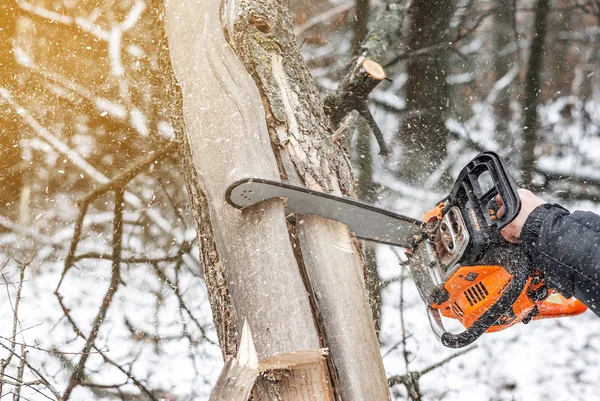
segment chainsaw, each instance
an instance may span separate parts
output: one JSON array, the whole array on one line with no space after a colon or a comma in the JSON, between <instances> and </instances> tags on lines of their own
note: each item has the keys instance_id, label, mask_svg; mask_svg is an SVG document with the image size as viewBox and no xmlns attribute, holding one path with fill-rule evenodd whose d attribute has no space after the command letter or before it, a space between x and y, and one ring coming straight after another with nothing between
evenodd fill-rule
<instances>
[{"instance_id":1,"label":"chainsaw","mask_svg":"<svg viewBox=\"0 0 600 401\"><path fill-rule=\"evenodd\" d=\"M446 347L459 348L469 345L484 333L500 331L521 322L527 324L532 320L575 315L585 311L587 307L574 298L566 298L549 286L540 270L531 266L525 246L507 242L499 231L514 220L520 211L521 205L516 186L500 156L493 152L482 152L462 169L448 196L437 204L421 221L354 200L284 183L256 178L244 179L228 187L226 198L231 205L243 209L270 198L286 198L286 209L293 214L313 214L342 222L360 239L405 248L409 268L420 295L427 307L427 314L435 337ZM442 317L456 319L466 328L457 334L446 330ZM498 196L502 202L505 211L499 215Z\"/></svg>"}]
</instances>

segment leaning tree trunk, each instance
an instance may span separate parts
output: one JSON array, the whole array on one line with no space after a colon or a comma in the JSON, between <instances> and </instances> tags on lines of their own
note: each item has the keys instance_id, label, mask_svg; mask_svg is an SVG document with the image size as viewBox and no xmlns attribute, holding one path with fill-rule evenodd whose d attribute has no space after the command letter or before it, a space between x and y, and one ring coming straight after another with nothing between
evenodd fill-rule
<instances>
[{"instance_id":1,"label":"leaning tree trunk","mask_svg":"<svg viewBox=\"0 0 600 401\"><path fill-rule=\"evenodd\" d=\"M389 392L365 292L360 254L345 225L315 216L295 216L295 226L287 221L282 200L271 200L240 212L225 202L225 191L230 184L242 178L257 177L303 184L315 189L352 195L354 181L348 157L331 141L329 127L314 83L297 49L285 2L269 0L222 2L218 0L166 0L165 12L172 66L181 90L185 131L183 135L186 179L195 212L208 288L222 349L228 354L234 353L237 333L246 319L251 329L259 361L325 346L330 349L329 363L271 374L258 380L254 394L257 400L364 400L389 400ZM226 26L229 43L225 40L222 26Z\"/></svg>"}]
</instances>

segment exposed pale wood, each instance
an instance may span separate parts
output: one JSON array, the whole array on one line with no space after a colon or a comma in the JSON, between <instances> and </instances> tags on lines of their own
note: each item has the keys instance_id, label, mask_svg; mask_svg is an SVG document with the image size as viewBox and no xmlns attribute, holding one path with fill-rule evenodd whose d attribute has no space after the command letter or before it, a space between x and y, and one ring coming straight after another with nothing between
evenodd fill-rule
<instances>
[{"instance_id":1,"label":"exposed pale wood","mask_svg":"<svg viewBox=\"0 0 600 401\"><path fill-rule=\"evenodd\" d=\"M261 361L259 365L259 371L264 371L278 369L297 369L313 367L323 362L328 354L328 348L321 348L323 349L309 350L301 350L286 354L277 355L266 360Z\"/></svg>"},{"instance_id":2,"label":"exposed pale wood","mask_svg":"<svg viewBox=\"0 0 600 401\"><path fill-rule=\"evenodd\" d=\"M369 59L365 59L362 63L362 66L366 73L376 80L380 81L386 78L385 71L381 65L374 61Z\"/></svg>"},{"instance_id":3,"label":"exposed pale wood","mask_svg":"<svg viewBox=\"0 0 600 401\"><path fill-rule=\"evenodd\" d=\"M226 362L210 396L209 401L248 401L253 387L259 373L259 366L250 328L245 320L243 328L238 353L236 357L228 357Z\"/></svg>"},{"instance_id":4,"label":"exposed pale wood","mask_svg":"<svg viewBox=\"0 0 600 401\"><path fill-rule=\"evenodd\" d=\"M327 364L323 361L318 366L304 369L281 370L271 371L260 376L257 381L253 394L255 398L261 400L265 399L281 401L311 401L315 400L340 401L340 399L334 398L329 376L327 373ZM271 385L265 385L274 382L278 382L278 387ZM320 387L314 384L320 382Z\"/></svg>"},{"instance_id":5,"label":"exposed pale wood","mask_svg":"<svg viewBox=\"0 0 600 401\"><path fill-rule=\"evenodd\" d=\"M297 216L297 231L305 267L316 302L329 347L336 367L344 401L375 400L386 400L390 399L385 373L380 355L379 344L374 329L370 310L365 293L363 274L353 242L349 239L347 227L340 223L312 215Z\"/></svg>"},{"instance_id":6,"label":"exposed pale wood","mask_svg":"<svg viewBox=\"0 0 600 401\"><path fill-rule=\"evenodd\" d=\"M352 170L345 153L338 143L333 143L331 129L316 87L299 51L294 35L286 2L275 0L229 0L222 10L227 22L229 40L246 67L256 79L268 116L267 120L274 148L279 152L280 167L289 179L301 179L300 183L313 188L353 195L355 186ZM309 285L320 289L320 295L314 304L325 346L329 346L330 334L337 347L328 360L338 399L349 400L389 400L389 393L378 344L366 298L362 275L360 253L354 246L340 247L322 246L323 241L329 245L331 237L338 238L340 243L352 244L351 237L343 225L332 225L324 219L312 219L301 224L302 231L312 238L299 245L299 259L307 266L306 271L329 270L333 264L340 273L342 266L357 273L352 275L338 275L335 279L349 281L343 285L353 289L341 296L338 288L330 283L326 275L315 274L309 277ZM291 370L291 378L310 377L315 371ZM337 311L347 321L361 326L350 328L338 323ZM357 345L356 338L362 341L371 341L369 345ZM327 311L321 314L322 307Z\"/></svg>"},{"instance_id":7,"label":"exposed pale wood","mask_svg":"<svg viewBox=\"0 0 600 401\"><path fill-rule=\"evenodd\" d=\"M246 319L253 331L256 349L259 360L304 349L319 349L320 345L308 298L288 236L282 200L268 201L244 211L239 211L225 202L226 188L235 181L250 176L278 179L279 174L269 139L260 95L254 83L225 40L220 21L221 2L217 0L166 0L165 12L171 59L183 98L183 111L190 153L198 183L192 183L208 201L209 213L196 217L205 219L209 216L216 253L212 266L203 266L210 269L221 266L232 303L237 327ZM311 400L329 400L331 391L325 371L312 369L311 374L302 376L302 380L289 376L281 380L259 380L259 389L265 396L258 396L257 400L270 399L303 400L297 396L298 391L312 395ZM200 237L204 235L201 221L198 225Z\"/></svg>"}]
</instances>

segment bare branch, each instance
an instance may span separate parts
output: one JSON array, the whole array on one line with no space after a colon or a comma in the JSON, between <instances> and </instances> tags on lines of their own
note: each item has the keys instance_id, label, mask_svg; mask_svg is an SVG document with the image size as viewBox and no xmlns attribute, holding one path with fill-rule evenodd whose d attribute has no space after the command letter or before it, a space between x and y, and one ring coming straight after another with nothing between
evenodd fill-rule
<instances>
[{"instance_id":1,"label":"bare branch","mask_svg":"<svg viewBox=\"0 0 600 401\"><path fill-rule=\"evenodd\" d=\"M294 32L296 36L300 36L310 29L317 25L324 23L328 21L334 17L347 11L353 8L355 5L349 2L347 3L342 3L326 11L311 18L303 24L295 28Z\"/></svg>"},{"instance_id":2,"label":"bare branch","mask_svg":"<svg viewBox=\"0 0 600 401\"><path fill-rule=\"evenodd\" d=\"M115 191L113 233L113 258L111 279L107 293L105 295L97 315L94 321L90 334L87 339L78 364L71 376L68 387L66 389L63 396L63 401L68 400L74 388L81 383L84 368L100 328L103 323L112 300L120 285L121 278L120 277L121 253L123 230L123 224L122 219L124 203L124 192L122 188Z\"/></svg>"},{"instance_id":3,"label":"bare branch","mask_svg":"<svg viewBox=\"0 0 600 401\"><path fill-rule=\"evenodd\" d=\"M7 358L0 363L0 376L4 376L6 369L9 365L15 352L16 347L15 345L18 327L20 326L19 317L19 306L21 299L21 291L22 291L24 275L26 264L20 264L19 269L19 281L15 297L14 306L13 304L9 288L8 280L3 272L1 274L6 284L7 297L9 301L13 314L13 324L11 338L11 346L10 348L11 352ZM2 394L2 383L0 380L0 398ZM0 270L3 270L7 266L8 262L7 261Z\"/></svg>"},{"instance_id":4,"label":"bare branch","mask_svg":"<svg viewBox=\"0 0 600 401\"><path fill-rule=\"evenodd\" d=\"M37 377L39 381L41 381L44 386L54 395L56 400L59 401L61 400L61 395L45 377L45 376L40 373L39 370L34 367L28 362L25 359L25 365L29 368L33 375ZM12 355L20 359L21 359L21 355L15 353L12 349L1 343L0 342L0 347L5 349ZM33 387L32 388L36 391L45 396L45 397L51 399L48 396L40 392Z\"/></svg>"}]
</instances>

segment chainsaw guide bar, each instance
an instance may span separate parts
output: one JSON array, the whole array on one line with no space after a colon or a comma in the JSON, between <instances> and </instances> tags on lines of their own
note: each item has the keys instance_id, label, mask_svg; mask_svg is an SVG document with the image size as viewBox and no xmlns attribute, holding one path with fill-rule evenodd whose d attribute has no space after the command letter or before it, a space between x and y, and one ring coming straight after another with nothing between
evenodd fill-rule
<instances>
[{"instance_id":1,"label":"chainsaw guide bar","mask_svg":"<svg viewBox=\"0 0 600 401\"><path fill-rule=\"evenodd\" d=\"M411 249L423 238L424 226L423 222L360 202L301 187L264 179L248 178L237 182L231 185L227 191L226 196L227 201L234 206L241 209L252 206L262 201L272 198L287 198L286 210L296 214L313 214L344 223L359 238L370 241Z\"/></svg>"}]
</instances>

